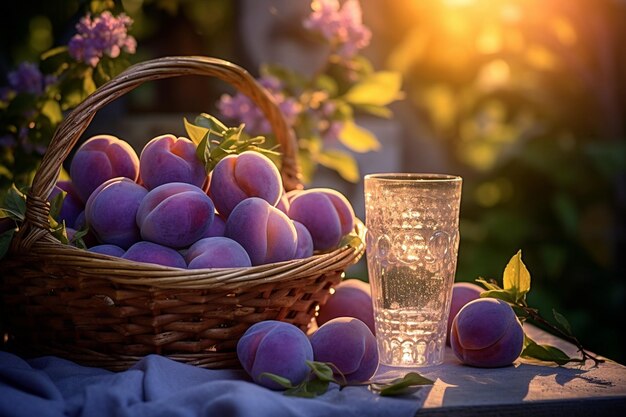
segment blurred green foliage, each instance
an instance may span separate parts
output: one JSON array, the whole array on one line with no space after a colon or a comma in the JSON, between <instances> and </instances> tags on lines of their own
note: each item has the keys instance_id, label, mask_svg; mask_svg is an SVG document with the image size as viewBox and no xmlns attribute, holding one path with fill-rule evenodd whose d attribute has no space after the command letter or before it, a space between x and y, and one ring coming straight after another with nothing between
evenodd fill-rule
<instances>
[{"instance_id":1,"label":"blurred green foliage","mask_svg":"<svg viewBox=\"0 0 626 417\"><path fill-rule=\"evenodd\" d=\"M465 177L461 217L461 239L457 280L472 281L478 277L497 278L507 258L521 248L535 279L529 304L546 311L555 308L568 317L584 345L622 363L626 360L623 348L624 338L619 329L625 316L626 270L621 256L626 252L625 237L626 191L626 57L622 51L625 39L626 3L616 0L579 1L485 0L443 0L426 2L404 1L392 5L383 19L396 22L394 31L373 27L386 33L385 43L398 45L386 57L391 69L402 71L407 81L406 91L418 114L425 114L425 126L450 158L450 169Z\"/></svg>"}]
</instances>

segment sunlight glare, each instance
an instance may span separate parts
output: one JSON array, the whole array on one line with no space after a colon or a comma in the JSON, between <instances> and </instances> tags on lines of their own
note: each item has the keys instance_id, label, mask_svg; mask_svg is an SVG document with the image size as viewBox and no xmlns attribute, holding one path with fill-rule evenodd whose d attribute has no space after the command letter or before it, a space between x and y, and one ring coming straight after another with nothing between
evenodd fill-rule
<instances>
[{"instance_id":1,"label":"sunlight glare","mask_svg":"<svg viewBox=\"0 0 626 417\"><path fill-rule=\"evenodd\" d=\"M472 4L476 2L476 0L443 0L443 3L448 6L453 7L458 7L467 6Z\"/></svg>"}]
</instances>

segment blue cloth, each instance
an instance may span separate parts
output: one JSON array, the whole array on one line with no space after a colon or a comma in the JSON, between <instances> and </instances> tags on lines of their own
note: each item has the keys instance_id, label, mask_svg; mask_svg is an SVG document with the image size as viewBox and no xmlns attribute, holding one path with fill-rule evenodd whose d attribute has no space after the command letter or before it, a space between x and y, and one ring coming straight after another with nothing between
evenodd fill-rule
<instances>
[{"instance_id":1,"label":"blue cloth","mask_svg":"<svg viewBox=\"0 0 626 417\"><path fill-rule=\"evenodd\" d=\"M0 417L61 417L142 417L251 416L342 416L414 416L422 404L421 395L398 398L381 397L364 387L347 387L340 391L334 385L322 396L312 399L288 397L250 382L242 370L207 370L176 362L157 355L147 356L126 372L115 373L100 369L80 366L72 362L54 357L43 357L27 361L7 352L0 352Z\"/></svg>"}]
</instances>

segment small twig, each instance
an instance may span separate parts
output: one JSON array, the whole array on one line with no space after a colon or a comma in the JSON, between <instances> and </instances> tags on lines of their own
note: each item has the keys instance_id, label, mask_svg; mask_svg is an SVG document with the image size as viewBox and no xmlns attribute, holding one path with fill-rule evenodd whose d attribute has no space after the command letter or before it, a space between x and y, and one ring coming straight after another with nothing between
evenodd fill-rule
<instances>
[{"instance_id":1,"label":"small twig","mask_svg":"<svg viewBox=\"0 0 626 417\"><path fill-rule=\"evenodd\" d=\"M595 366L606 361L599 358L586 351L576 337L563 331L563 330L553 324L542 317L537 310L526 306L519 306L527 315L529 319L535 322L547 327L558 336L567 341L575 345L583 357L580 359L571 359L572 362L578 362L583 364L588 360L592 360L594 363Z\"/></svg>"}]
</instances>

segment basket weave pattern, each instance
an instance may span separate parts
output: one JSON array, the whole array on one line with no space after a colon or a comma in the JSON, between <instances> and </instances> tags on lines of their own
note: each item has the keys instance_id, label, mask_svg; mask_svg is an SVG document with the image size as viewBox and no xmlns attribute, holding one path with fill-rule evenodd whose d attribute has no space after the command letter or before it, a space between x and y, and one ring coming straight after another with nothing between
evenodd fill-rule
<instances>
[{"instance_id":1,"label":"basket weave pattern","mask_svg":"<svg viewBox=\"0 0 626 417\"><path fill-rule=\"evenodd\" d=\"M273 129L283 154L281 173L286 190L301 187L296 159L297 145L293 134L270 95L243 69L226 61L203 57L168 57L137 64L101 87L70 113L57 130L43 159L28 196L26 218L12 242L11 251L0 265L3 310L3 319L11 337L11 345L25 353L54 354L88 365L118 370L126 369L143 356L153 353L166 355L176 360L210 368L237 366L238 362L233 351L239 338L251 324L268 319L290 322L306 330L317 307L326 301L330 287L338 284L346 267L357 261L364 251L362 243L343 246L333 251L308 258L244 268L183 270L151 264L144 264L90 252L62 244L50 234L48 222L49 205L47 199L55 184L62 164L99 109L147 81L185 75L201 75L219 78L250 97L265 114Z\"/></svg>"}]
</instances>

